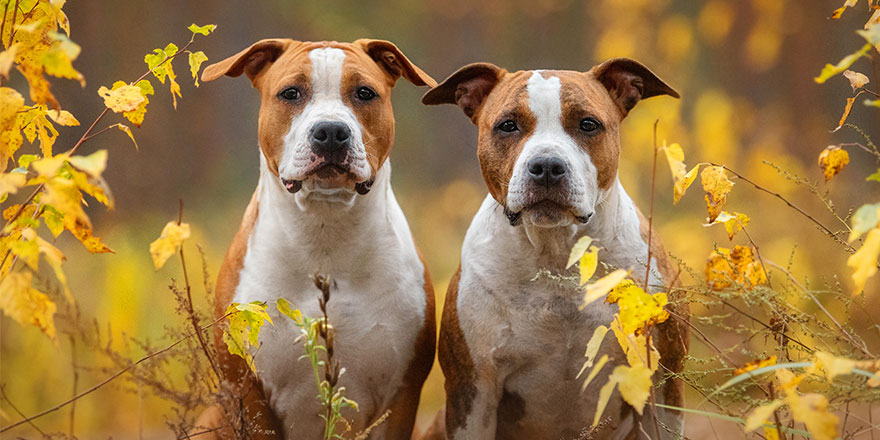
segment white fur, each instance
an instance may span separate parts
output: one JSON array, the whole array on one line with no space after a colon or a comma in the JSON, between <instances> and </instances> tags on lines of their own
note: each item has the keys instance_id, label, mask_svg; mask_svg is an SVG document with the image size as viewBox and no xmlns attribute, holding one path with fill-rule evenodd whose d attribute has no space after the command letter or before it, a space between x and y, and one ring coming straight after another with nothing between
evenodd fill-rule
<instances>
[{"instance_id":1,"label":"white fur","mask_svg":"<svg viewBox=\"0 0 880 440\"><path fill-rule=\"evenodd\" d=\"M593 213L593 206L596 202L598 194L597 171L589 156L564 129L562 125L562 113L560 95L561 83L559 78L554 76L544 78L541 71L535 71L528 80L527 87L530 109L537 121L536 128L525 144L516 162L509 184L507 199L507 208L513 212L518 212L525 208L528 177L528 164L531 159L540 156L556 156L567 163L569 178L567 199L575 209L578 216L586 216ZM524 221L528 222L528 217L523 217Z\"/></svg>"},{"instance_id":2,"label":"white fur","mask_svg":"<svg viewBox=\"0 0 880 440\"><path fill-rule=\"evenodd\" d=\"M304 180L311 170L319 164L311 150L309 136L312 127L319 122L342 122L350 128L352 141L348 157L348 164L358 183L368 180L371 174L370 166L366 159L366 150L363 141L362 130L355 114L342 100L342 77L345 52L337 48L320 48L310 51L309 56L312 66L310 99L303 111L292 120L290 131L284 136L284 146L279 165L279 175L286 180Z\"/></svg>"},{"instance_id":3,"label":"white fur","mask_svg":"<svg viewBox=\"0 0 880 440\"><path fill-rule=\"evenodd\" d=\"M371 192L345 204L312 195L291 195L267 168L265 158L261 157L261 178L258 190L259 209L257 221L251 234L234 302L267 301L275 326L265 325L260 336L260 346L255 355L256 369L270 395L270 404L281 419L287 438L320 438L324 423L318 416L320 408L316 399L317 390L308 360L297 360L303 352L298 330L289 319L278 313L274 305L277 298L284 297L307 316L320 317L317 299L319 294L311 279L313 273L330 275L335 283L331 291L328 315L335 332L335 356L346 370L339 383L346 388L345 395L360 404L360 411L344 410L343 415L354 421L356 430L362 429L387 409L413 356L416 337L423 325L425 308L424 269L419 259L405 218L390 187L390 164L386 163L378 172ZM375 438L383 438L385 426L379 425Z\"/></svg>"}]
</instances>

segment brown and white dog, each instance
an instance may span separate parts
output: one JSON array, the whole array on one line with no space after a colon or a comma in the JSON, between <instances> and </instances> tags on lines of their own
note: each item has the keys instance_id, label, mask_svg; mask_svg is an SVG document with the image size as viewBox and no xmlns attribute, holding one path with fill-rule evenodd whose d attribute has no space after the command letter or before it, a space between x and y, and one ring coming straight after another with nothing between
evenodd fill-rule
<instances>
[{"instance_id":1,"label":"brown and white dog","mask_svg":"<svg viewBox=\"0 0 880 440\"><path fill-rule=\"evenodd\" d=\"M647 222L618 181L621 121L640 99L664 94L678 98L678 94L644 66L630 59L613 59L586 72L564 71L510 71L482 62L463 67L423 97L425 105L456 103L479 129L477 155L489 193L467 231L462 250L461 265L449 285L440 329L439 358L446 380L447 402L445 419L448 439L512 439L639 438L649 431L654 438L653 419L637 418L619 397L613 397L597 430L589 432L603 380L594 380L583 393L577 375L584 361L584 349L596 326L609 324L617 307L597 301L579 312L583 289L554 275L575 275L565 267L571 247L582 235L590 235L601 245L600 261L613 268L634 268L633 276L645 276ZM654 334L663 367L660 372L679 372L688 346L686 328L670 319ZM677 274L656 239L653 248L651 285L677 281ZM657 402L681 406L682 390L680 381L668 380L657 394ZM627 362L617 344L606 341L600 352L612 358L598 377L603 378L618 364ZM671 412L659 411L665 437L672 437L683 428L681 418Z\"/></svg>"},{"instance_id":2,"label":"brown and white dog","mask_svg":"<svg viewBox=\"0 0 880 440\"><path fill-rule=\"evenodd\" d=\"M327 312L334 330L334 356L347 371L339 380L347 397L359 403L359 411L344 412L354 433L362 430L390 409L388 420L375 428L370 439L410 439L421 388L434 360L435 338L434 297L428 272L421 260L405 218L390 187L391 168L388 158L394 141L395 125L390 98L392 88L400 76L419 86L435 86L436 82L411 62L391 42L361 39L351 43L294 41L289 39L266 39L204 70L202 81L245 73L262 97L259 115L260 179L220 271L216 294L216 314L221 317L230 302L270 301L284 297L307 316L321 316L311 275L317 272L330 275L334 282ZM302 351L298 328L272 308L274 326L263 326L255 362L260 381L253 377L240 359L224 352L224 377L244 398L248 416L256 420L249 433L254 437L310 439L321 438L324 424L309 361L298 361ZM198 425L221 426L231 417L215 407L202 415Z\"/></svg>"}]
</instances>

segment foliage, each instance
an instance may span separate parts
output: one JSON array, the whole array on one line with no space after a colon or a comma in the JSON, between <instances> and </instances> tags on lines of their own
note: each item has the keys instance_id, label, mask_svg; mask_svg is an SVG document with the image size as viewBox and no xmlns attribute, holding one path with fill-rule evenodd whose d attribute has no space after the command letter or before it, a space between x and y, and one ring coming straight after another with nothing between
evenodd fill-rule
<instances>
[{"instance_id":1,"label":"foliage","mask_svg":"<svg viewBox=\"0 0 880 440\"><path fill-rule=\"evenodd\" d=\"M170 43L160 57L148 55L148 71L131 83L117 80L110 89L102 85L97 91L106 107L69 150L61 153L53 152L58 134L56 126L80 126L79 120L69 112L60 108L60 104L52 93L45 75L77 80L85 88L85 78L73 66L81 48L69 39L70 24L63 10L65 0L5 0L0 3L0 10L4 11L0 36L5 50L0 55L0 77L8 78L12 65L25 77L29 86L32 104L27 105L23 96L14 88L0 87L0 137L0 165L4 169L0 179L0 201L25 189L32 191L28 197L4 210L5 223L0 238L2 300L0 308L21 324L33 324L54 340L56 331L52 320L57 306L40 287L39 256L50 265L68 300L73 302L62 266L64 253L38 236L43 224L54 239L67 229L92 253L113 252L93 233L91 221L82 206L87 205L86 195L108 207L113 208L113 200L103 176L109 155L105 149L86 156L76 155L85 142L113 128L121 129L134 141L130 128L120 122L95 131L98 124L108 112L121 113L138 127L143 122L149 95L154 93L151 83L145 77L151 73L163 82L166 75L171 79L173 96L180 97L180 89L174 81L171 60L193 43L196 34L208 35L214 26L192 27L193 36L182 51ZM151 249L157 269L179 248L179 242L190 234L185 224L178 229L170 224ZM194 78L206 56L200 52L189 58ZM39 154L20 154L15 157L25 140L39 148Z\"/></svg>"}]
</instances>

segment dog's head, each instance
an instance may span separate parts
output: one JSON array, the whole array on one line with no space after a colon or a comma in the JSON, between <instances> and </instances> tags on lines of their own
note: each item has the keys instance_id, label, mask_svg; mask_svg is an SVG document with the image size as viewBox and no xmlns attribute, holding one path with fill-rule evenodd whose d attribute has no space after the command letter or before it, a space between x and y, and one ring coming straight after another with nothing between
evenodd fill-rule
<instances>
[{"instance_id":1,"label":"dog's head","mask_svg":"<svg viewBox=\"0 0 880 440\"><path fill-rule=\"evenodd\" d=\"M417 85L435 86L436 82L414 64L393 44L387 41L363 39L350 43L324 42L303 42L286 39L266 39L258 42L230 57L206 68L202 75L202 81L211 81L223 75L235 77L245 73L260 93L262 101L259 116L259 143L268 168L292 194L305 186L309 188L368 192L377 172L389 155L394 139L394 120L389 93L399 77L403 77Z\"/></svg>"},{"instance_id":2,"label":"dog's head","mask_svg":"<svg viewBox=\"0 0 880 440\"><path fill-rule=\"evenodd\" d=\"M423 97L423 103L430 105L456 103L479 129L478 153L482 174L491 194L504 207L512 225L524 222L540 227L555 227L587 222L594 213L602 192L610 187L616 180L620 150L619 126L624 117L642 99L664 94L678 98L679 94L643 65L631 59L612 59L585 72L567 71L522 71L511 73L490 63L476 63L461 68Z\"/></svg>"}]
</instances>

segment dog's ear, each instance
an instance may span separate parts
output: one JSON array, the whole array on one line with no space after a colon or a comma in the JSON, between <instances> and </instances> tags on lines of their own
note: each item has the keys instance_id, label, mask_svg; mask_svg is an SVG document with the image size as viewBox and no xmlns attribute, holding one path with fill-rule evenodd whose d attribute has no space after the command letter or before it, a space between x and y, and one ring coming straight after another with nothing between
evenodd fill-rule
<instances>
[{"instance_id":1,"label":"dog's ear","mask_svg":"<svg viewBox=\"0 0 880 440\"><path fill-rule=\"evenodd\" d=\"M359 46L389 75L393 82L402 76L415 85L434 87L437 83L433 78L411 62L393 43L384 40L364 39L359 39L353 43Z\"/></svg>"},{"instance_id":2,"label":"dog's ear","mask_svg":"<svg viewBox=\"0 0 880 440\"><path fill-rule=\"evenodd\" d=\"M203 82L211 81L225 75L232 77L238 77L244 72L253 83L255 77L279 57L295 41L287 39L263 39L236 54L205 68L201 76Z\"/></svg>"},{"instance_id":3,"label":"dog's ear","mask_svg":"<svg viewBox=\"0 0 880 440\"><path fill-rule=\"evenodd\" d=\"M481 108L486 98L507 71L490 63L473 63L459 69L440 84L429 91L422 97L422 103L428 105L455 104L462 108L465 114L473 120Z\"/></svg>"},{"instance_id":4,"label":"dog's ear","mask_svg":"<svg viewBox=\"0 0 880 440\"><path fill-rule=\"evenodd\" d=\"M657 76L649 69L637 61L626 58L614 58L594 67L590 71L604 86L621 111L624 116L642 99L664 94L677 98L681 97L678 93Z\"/></svg>"}]
</instances>

